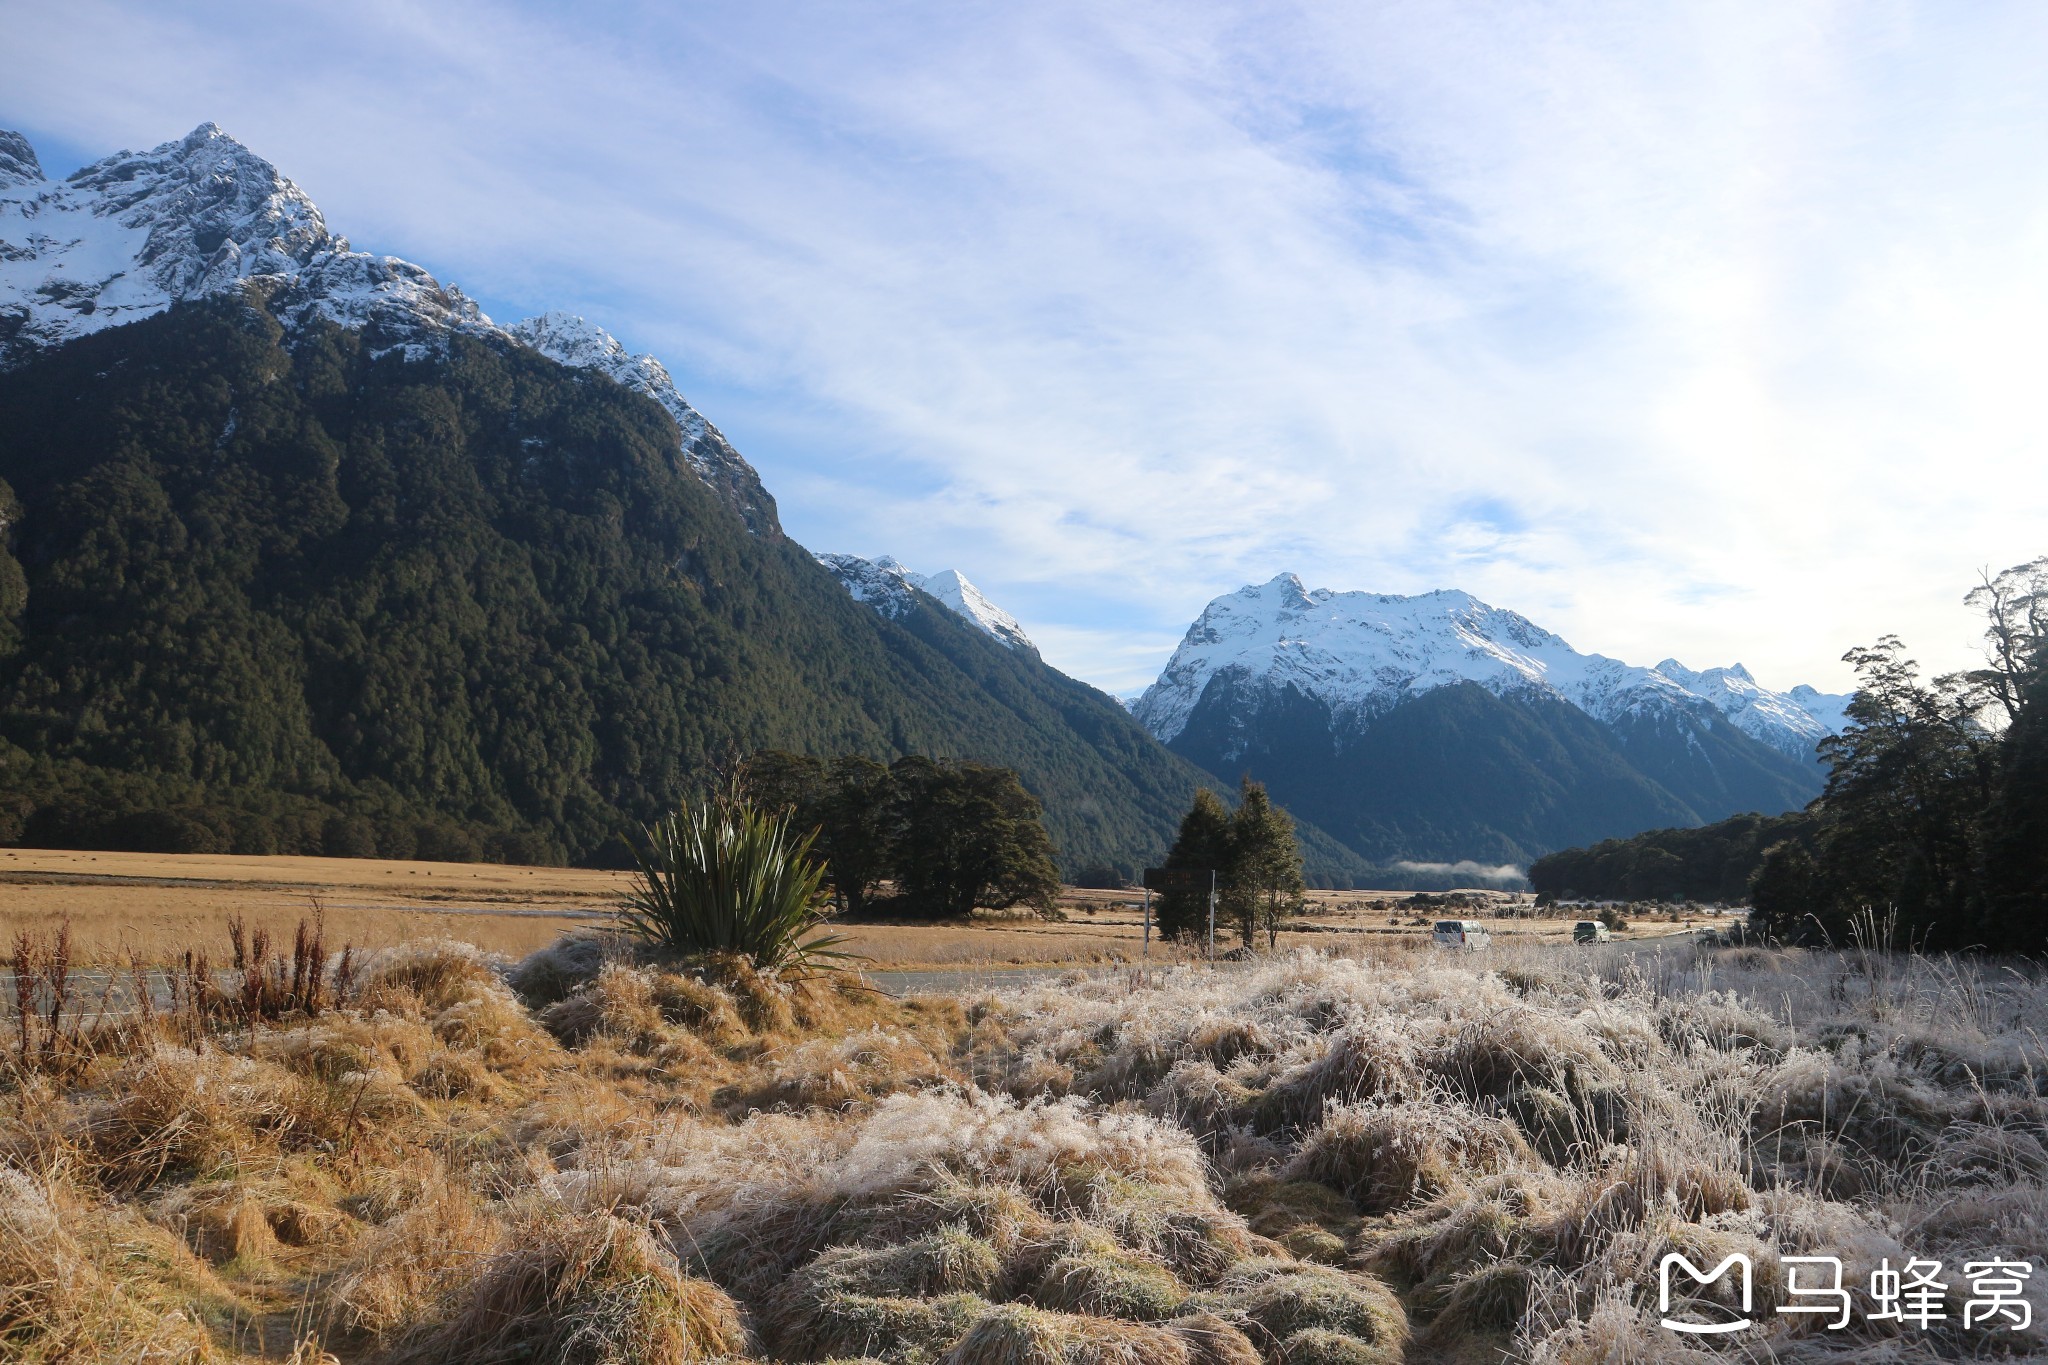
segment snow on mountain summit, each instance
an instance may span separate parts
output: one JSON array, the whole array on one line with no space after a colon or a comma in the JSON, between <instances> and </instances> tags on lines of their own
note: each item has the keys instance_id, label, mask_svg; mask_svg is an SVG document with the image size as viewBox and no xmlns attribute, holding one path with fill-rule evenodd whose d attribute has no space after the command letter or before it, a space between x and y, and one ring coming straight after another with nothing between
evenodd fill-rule
<instances>
[{"instance_id":1,"label":"snow on mountain summit","mask_svg":"<svg viewBox=\"0 0 2048 1365\"><path fill-rule=\"evenodd\" d=\"M991 601L957 570L948 569L929 576L911 576L913 581L961 616L998 641L1012 648L1036 649L1017 619Z\"/></svg>"},{"instance_id":2,"label":"snow on mountain summit","mask_svg":"<svg viewBox=\"0 0 2048 1365\"><path fill-rule=\"evenodd\" d=\"M1212 600L1190 628L1166 668L1132 711L1162 741L1179 735L1213 677L1226 672L1276 688L1290 686L1329 705L1335 714L1371 717L1411 696L1467 680L1500 694L1528 691L1551 694L1608 723L1642 711L1711 706L1749 734L1795 756L1810 759L1816 741L1837 727L1787 697L1761 689L1740 667L1693 673L1671 664L1650 670L1577 650L1524 617L1453 589L1408 596L1307 589L1297 576L1286 572L1261 585L1251 585Z\"/></svg>"},{"instance_id":3,"label":"snow on mountain summit","mask_svg":"<svg viewBox=\"0 0 2048 1365\"><path fill-rule=\"evenodd\" d=\"M182 139L143 153L121 152L81 169L60 183L46 179L27 140L11 133L0 148L0 292L0 361L14 361L39 348L153 314L175 301L209 293L258 275L297 275L322 256L347 249L306 196L268 164L209 122Z\"/></svg>"},{"instance_id":4,"label":"snow on mountain summit","mask_svg":"<svg viewBox=\"0 0 2048 1365\"><path fill-rule=\"evenodd\" d=\"M1715 705L1742 731L1794 757L1810 757L1819 741L1841 730L1847 721L1841 712L1849 697L1821 693L1803 684L1782 695L1761 687L1741 664L1693 672L1674 659L1665 659L1654 670Z\"/></svg>"},{"instance_id":5,"label":"snow on mountain summit","mask_svg":"<svg viewBox=\"0 0 2048 1365\"><path fill-rule=\"evenodd\" d=\"M119 152L54 182L45 175L32 146L20 134L0 130L0 369L21 363L40 350L160 312L174 304L249 286L263 290L270 310L289 327L319 319L363 332L374 351L400 350L409 360L436 353L453 332L530 346L566 366L595 370L657 401L678 422L684 460L760 534L779 532L774 505L754 471L717 430L682 399L666 369L650 356L633 357L607 333L577 317L552 313L501 329L462 291L408 261L353 251L347 239L332 232L309 197L267 162L211 122L147 152Z\"/></svg>"},{"instance_id":6,"label":"snow on mountain summit","mask_svg":"<svg viewBox=\"0 0 2048 1365\"><path fill-rule=\"evenodd\" d=\"M870 605L883 615L894 620L913 608L918 593L928 594L982 632L1010 648L1035 652L1036 648L1015 618L993 603L956 569L929 575L913 573L892 557L885 556L872 560L849 554L818 554L813 557L836 576L854 598Z\"/></svg>"}]
</instances>

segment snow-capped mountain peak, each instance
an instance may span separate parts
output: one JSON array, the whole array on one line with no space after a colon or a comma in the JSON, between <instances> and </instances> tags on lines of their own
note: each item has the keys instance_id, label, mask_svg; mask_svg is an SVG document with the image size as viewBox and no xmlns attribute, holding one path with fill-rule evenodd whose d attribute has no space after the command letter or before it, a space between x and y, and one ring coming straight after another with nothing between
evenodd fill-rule
<instances>
[{"instance_id":1,"label":"snow-capped mountain peak","mask_svg":"<svg viewBox=\"0 0 2048 1365\"><path fill-rule=\"evenodd\" d=\"M1456 589L1409 596L1307 589L1296 575L1285 573L1212 600L1192 625L1164 671L1132 710L1162 740L1172 740L1186 724L1212 678L1222 672L1276 689L1290 686L1329 705L1334 715L1370 718L1413 696L1459 682L1474 682L1499 694L1534 692L1554 696L1609 724L1644 711L1701 710L1709 706L1755 737L1799 758L1811 758L1814 743L1835 727L1789 697L1762 689L1739 667L1694 673L1670 661L1653 670L1574 650L1565 640L1512 611L1495 607Z\"/></svg>"},{"instance_id":2,"label":"snow-capped mountain peak","mask_svg":"<svg viewBox=\"0 0 2048 1365\"><path fill-rule=\"evenodd\" d=\"M1031 650L1036 648L1017 620L1006 611L992 602L972 583L956 570L948 569L932 575L912 578L921 587L978 628L1009 647Z\"/></svg>"},{"instance_id":3,"label":"snow-capped mountain peak","mask_svg":"<svg viewBox=\"0 0 2048 1365\"><path fill-rule=\"evenodd\" d=\"M871 560L848 554L818 554L813 557L836 576L855 599L866 603L893 620L913 609L919 593L929 595L981 631L1010 648L1036 652L1034 645L1015 618L992 602L956 569L929 575L913 573L892 557L884 556Z\"/></svg>"},{"instance_id":4,"label":"snow-capped mountain peak","mask_svg":"<svg viewBox=\"0 0 2048 1365\"><path fill-rule=\"evenodd\" d=\"M500 328L460 290L407 261L358 252L329 228L316 204L272 165L211 122L146 152L119 152L54 182L45 175L32 146L17 133L0 131L0 369L21 363L40 350L160 312L176 303L247 287L262 289L270 310L290 327L319 319L363 332L372 348L418 359L438 352L453 332L530 346L566 366L596 370L660 403L680 427L683 459L760 534L778 533L775 508L750 465L678 394L667 370L650 356L633 357L603 329L567 314L545 314L509 329Z\"/></svg>"},{"instance_id":5,"label":"snow-capped mountain peak","mask_svg":"<svg viewBox=\"0 0 2048 1365\"><path fill-rule=\"evenodd\" d=\"M347 250L308 198L270 165L210 122L182 138L143 153L121 152L81 169L60 183L46 179L31 146L17 134L6 134L0 155L0 316L0 360L14 361L32 350L153 314L177 300L198 297L256 276L298 274L324 254Z\"/></svg>"}]
</instances>

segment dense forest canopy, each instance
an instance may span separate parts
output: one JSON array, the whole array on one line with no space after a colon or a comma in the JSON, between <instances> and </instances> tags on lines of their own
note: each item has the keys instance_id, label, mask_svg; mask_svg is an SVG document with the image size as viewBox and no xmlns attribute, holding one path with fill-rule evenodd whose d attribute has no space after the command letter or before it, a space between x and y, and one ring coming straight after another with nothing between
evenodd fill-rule
<instances>
[{"instance_id":1,"label":"dense forest canopy","mask_svg":"<svg viewBox=\"0 0 2048 1365\"><path fill-rule=\"evenodd\" d=\"M1154 743L1112 698L984 638L937 606L890 622L859 605L794 542L752 534L681 462L674 422L651 400L518 347L449 335L438 354L374 349L377 337L336 327L284 332L256 297L213 299L79 340L0 378L0 843L597 862L624 856L616 835L653 818L729 756L759 749L972 759L1014 768L1040 803L1064 864L1135 868L1158 855L1202 775Z\"/></svg>"},{"instance_id":2,"label":"dense forest canopy","mask_svg":"<svg viewBox=\"0 0 2048 1365\"><path fill-rule=\"evenodd\" d=\"M1768 817L1752 812L1700 827L1668 828L1549 854L1531 865L1528 876L1539 897L1547 901L1567 899L1693 901L1728 904L1743 902L1766 849L1806 830L1813 823L1805 811Z\"/></svg>"}]
</instances>

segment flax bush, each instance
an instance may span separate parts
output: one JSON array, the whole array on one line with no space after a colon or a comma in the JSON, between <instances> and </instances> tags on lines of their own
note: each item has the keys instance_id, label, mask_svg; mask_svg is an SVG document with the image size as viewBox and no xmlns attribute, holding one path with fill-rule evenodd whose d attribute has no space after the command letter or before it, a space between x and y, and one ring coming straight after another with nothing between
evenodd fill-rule
<instances>
[{"instance_id":1,"label":"flax bush","mask_svg":"<svg viewBox=\"0 0 2048 1365\"><path fill-rule=\"evenodd\" d=\"M834 948L841 936L816 931L825 914L823 864L810 856L813 836L793 834L787 818L762 812L730 792L688 804L647 829L635 849L636 879L621 920L625 930L658 955L678 959L739 958L767 971L821 967L846 956Z\"/></svg>"}]
</instances>

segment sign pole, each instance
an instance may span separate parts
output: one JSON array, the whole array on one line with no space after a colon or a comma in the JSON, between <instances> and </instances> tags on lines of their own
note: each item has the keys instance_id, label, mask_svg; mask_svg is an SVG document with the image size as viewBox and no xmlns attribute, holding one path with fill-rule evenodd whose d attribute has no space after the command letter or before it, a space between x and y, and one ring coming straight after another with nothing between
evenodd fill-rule
<instances>
[{"instance_id":1,"label":"sign pole","mask_svg":"<svg viewBox=\"0 0 2048 1365\"><path fill-rule=\"evenodd\" d=\"M1210 882L1208 912L1207 945L1207 954L1209 961L1213 962L1216 907L1216 874L1213 868L1210 872Z\"/></svg>"}]
</instances>

